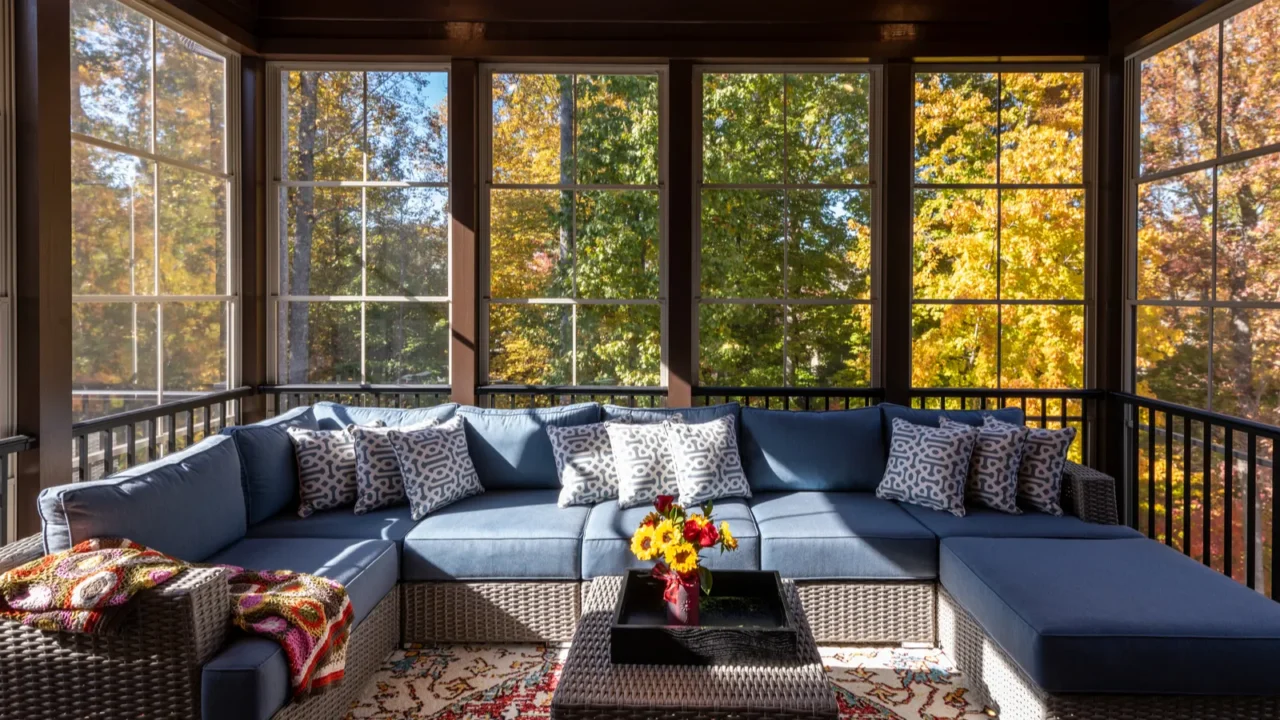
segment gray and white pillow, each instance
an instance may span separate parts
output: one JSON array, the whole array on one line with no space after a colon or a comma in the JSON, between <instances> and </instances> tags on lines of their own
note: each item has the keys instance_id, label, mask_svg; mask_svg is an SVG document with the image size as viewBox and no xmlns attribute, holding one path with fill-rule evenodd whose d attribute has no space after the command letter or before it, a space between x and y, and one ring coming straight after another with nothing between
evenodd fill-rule
<instances>
[{"instance_id":1,"label":"gray and white pillow","mask_svg":"<svg viewBox=\"0 0 1280 720\"><path fill-rule=\"evenodd\" d=\"M413 429L391 429L385 434L396 456L402 473L405 492L410 506L412 520L420 520L429 513L465 498L484 492L467 447L463 417L455 417L443 423L417 427Z\"/></svg>"},{"instance_id":2,"label":"gray and white pillow","mask_svg":"<svg viewBox=\"0 0 1280 720\"><path fill-rule=\"evenodd\" d=\"M667 428L677 420L673 418L659 423L645 424L632 424L612 421L604 423L614 458L618 480L618 500L622 509L653 503L659 495L676 495L678 491L674 459L670 450Z\"/></svg>"},{"instance_id":3,"label":"gray and white pillow","mask_svg":"<svg viewBox=\"0 0 1280 720\"><path fill-rule=\"evenodd\" d=\"M967 425L935 428L913 424L901 418L894 418L892 425L892 440L885 473L876 491L877 498L906 502L948 512L960 517L965 516L964 493L970 458L979 434L978 428Z\"/></svg>"},{"instance_id":4,"label":"gray and white pillow","mask_svg":"<svg viewBox=\"0 0 1280 720\"><path fill-rule=\"evenodd\" d=\"M1012 514L1021 514L1017 504L1018 474L1020 463L1029 429L1024 426L1002 423L986 423L979 429L979 434L970 459L966 488L966 502ZM940 420L941 427L964 425L945 417Z\"/></svg>"},{"instance_id":5,"label":"gray and white pillow","mask_svg":"<svg viewBox=\"0 0 1280 720\"><path fill-rule=\"evenodd\" d=\"M298 515L305 518L317 511L336 509L350 506L355 503L357 495L354 441L346 430L315 430L289 426L286 430L293 444L298 473L299 502Z\"/></svg>"},{"instance_id":6,"label":"gray and white pillow","mask_svg":"<svg viewBox=\"0 0 1280 720\"><path fill-rule=\"evenodd\" d=\"M686 507L695 507L707 501L728 497L751 497L750 487L742 467L736 436L734 416L725 416L708 422L696 424L671 423L667 425L668 438L675 463L679 502Z\"/></svg>"},{"instance_id":7,"label":"gray and white pillow","mask_svg":"<svg viewBox=\"0 0 1280 720\"><path fill-rule=\"evenodd\" d=\"M431 419L421 423L396 428L357 426L349 426L355 445L357 496L354 512L359 515L375 509L402 503L406 500L403 478L395 452L387 436L392 430L406 432L432 426L438 421Z\"/></svg>"},{"instance_id":8,"label":"gray and white pillow","mask_svg":"<svg viewBox=\"0 0 1280 720\"><path fill-rule=\"evenodd\" d=\"M1059 429L1030 428L1027 437L1018 473L1018 500L1022 505L1041 512L1060 516L1064 513L1060 503L1063 475L1069 450L1077 432L1072 426ZM1007 424L989 417L984 421L988 424Z\"/></svg>"},{"instance_id":9,"label":"gray and white pillow","mask_svg":"<svg viewBox=\"0 0 1280 720\"><path fill-rule=\"evenodd\" d=\"M551 444L553 454L562 488L558 501L560 508L575 505L589 505L618 498L618 475L609 436L604 423L593 423L585 425L562 427L550 425L546 428Z\"/></svg>"}]
</instances>

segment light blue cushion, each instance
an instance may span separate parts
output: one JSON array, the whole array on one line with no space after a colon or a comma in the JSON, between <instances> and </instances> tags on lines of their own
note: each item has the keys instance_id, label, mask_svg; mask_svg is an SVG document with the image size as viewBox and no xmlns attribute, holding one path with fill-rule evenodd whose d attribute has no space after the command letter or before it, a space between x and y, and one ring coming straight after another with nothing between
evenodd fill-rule
<instances>
[{"instance_id":1,"label":"light blue cushion","mask_svg":"<svg viewBox=\"0 0 1280 720\"><path fill-rule=\"evenodd\" d=\"M281 537L288 538L338 538L388 540L401 545L406 534L418 523L412 520L408 504L370 510L362 515L356 515L348 508L317 512L306 518L300 518L295 511L288 510L249 528L246 537L255 538Z\"/></svg>"},{"instance_id":2,"label":"light blue cushion","mask_svg":"<svg viewBox=\"0 0 1280 720\"><path fill-rule=\"evenodd\" d=\"M404 409L399 408L352 406L327 401L316 403L314 413L320 429L341 429L351 424L364 425L372 425L379 421L390 427L396 427L415 424L430 420L441 422L451 419L459 406L455 403L448 403L428 407Z\"/></svg>"},{"instance_id":3,"label":"light blue cushion","mask_svg":"<svg viewBox=\"0 0 1280 720\"><path fill-rule=\"evenodd\" d=\"M741 406L735 402L701 407L679 408L636 408L607 404L603 405L601 411L603 421L616 421L640 424L649 424L663 421L676 414L681 415L685 423L692 424L699 424L712 421L725 416L734 416L740 432L741 428Z\"/></svg>"},{"instance_id":4,"label":"light blue cushion","mask_svg":"<svg viewBox=\"0 0 1280 720\"><path fill-rule=\"evenodd\" d=\"M360 632L359 624L389 592L394 592L399 570L394 543L384 541L361 541L326 539L246 539L210 558L210 562L238 565L257 570L288 569L327 577L345 584L352 606L356 633ZM230 641L202 670L202 717L206 720L266 720L284 706L290 697L289 676L285 654L277 642L234 630Z\"/></svg>"},{"instance_id":5,"label":"light blue cushion","mask_svg":"<svg viewBox=\"0 0 1280 720\"><path fill-rule=\"evenodd\" d=\"M251 525L264 520L283 510L296 510L299 503L297 493L297 471L294 447L285 428L292 427L317 429L317 422L311 407L300 407L259 423L225 428L221 434L232 437L241 459L241 479L246 501L248 521Z\"/></svg>"},{"instance_id":6,"label":"light blue cushion","mask_svg":"<svg viewBox=\"0 0 1280 720\"><path fill-rule=\"evenodd\" d=\"M958 422L977 427L982 426L984 416L989 415L1003 422L1020 425L1025 422L1025 416L1020 407L1010 407L988 410L945 410L912 408L891 403L882 403L877 406L883 412L883 426L886 430L886 441L888 440L887 429L892 427L892 419L901 418L914 424L938 427L942 417Z\"/></svg>"},{"instance_id":7,"label":"light blue cushion","mask_svg":"<svg viewBox=\"0 0 1280 720\"><path fill-rule=\"evenodd\" d=\"M548 424L563 427L584 425L599 422L600 410L596 403L583 403L564 407L512 410L479 408L468 406L459 407L457 413L465 419L468 450L483 486L487 489L558 489L560 485L549 438L545 429Z\"/></svg>"},{"instance_id":8,"label":"light blue cushion","mask_svg":"<svg viewBox=\"0 0 1280 720\"><path fill-rule=\"evenodd\" d=\"M241 483L241 465L233 440L217 435L155 462L140 465L102 480L53 487L42 490L37 501L43 525L44 550L48 553L66 550L84 540L102 537L123 537L187 561L198 562L244 536L246 529L245 506Z\"/></svg>"},{"instance_id":9,"label":"light blue cushion","mask_svg":"<svg viewBox=\"0 0 1280 720\"><path fill-rule=\"evenodd\" d=\"M653 562L640 562L630 551L630 538L642 520L653 509L651 505L622 509L615 500L596 504L592 509L586 523L582 545L582 579L589 579L600 576L621 575L627 570L652 567ZM714 501L713 516L716 520L729 522L731 532L740 544L736 551L721 553L719 549L704 551L702 555L707 568L733 570L759 570L759 534L746 499L730 498Z\"/></svg>"},{"instance_id":10,"label":"light blue cushion","mask_svg":"<svg viewBox=\"0 0 1280 720\"><path fill-rule=\"evenodd\" d=\"M1034 682L1051 693L1083 693L1234 695L1280 695L1274 672L1280 665L1280 605L1174 550L1147 539L1107 540L950 538L941 542L940 577L942 585Z\"/></svg>"},{"instance_id":11,"label":"light blue cushion","mask_svg":"<svg viewBox=\"0 0 1280 720\"><path fill-rule=\"evenodd\" d=\"M558 490L508 490L487 492L463 500L431 513L406 536L403 547L402 576L405 581L474 580L575 580L580 578L580 554L583 531L590 508L583 506L557 507Z\"/></svg>"},{"instance_id":12,"label":"light blue cushion","mask_svg":"<svg viewBox=\"0 0 1280 720\"><path fill-rule=\"evenodd\" d=\"M749 501L761 538L761 570L778 570L784 577L807 580L931 579L937 576L937 538L893 503L876 498L872 493L816 492L758 494Z\"/></svg>"},{"instance_id":13,"label":"light blue cushion","mask_svg":"<svg viewBox=\"0 0 1280 720\"><path fill-rule=\"evenodd\" d=\"M874 491L884 474L885 460L880 409L873 407L841 411L813 412L756 409L748 407L741 410L741 448L742 462L753 493L808 490L827 491Z\"/></svg>"},{"instance_id":14,"label":"light blue cushion","mask_svg":"<svg viewBox=\"0 0 1280 720\"><path fill-rule=\"evenodd\" d=\"M1027 511L1020 515L1014 515L987 508L967 507L965 517L957 517L951 513L931 509L908 503L901 503L900 507L940 538L957 537L1119 539L1144 537L1128 526L1088 523L1073 515L1055 516L1044 513Z\"/></svg>"}]
</instances>

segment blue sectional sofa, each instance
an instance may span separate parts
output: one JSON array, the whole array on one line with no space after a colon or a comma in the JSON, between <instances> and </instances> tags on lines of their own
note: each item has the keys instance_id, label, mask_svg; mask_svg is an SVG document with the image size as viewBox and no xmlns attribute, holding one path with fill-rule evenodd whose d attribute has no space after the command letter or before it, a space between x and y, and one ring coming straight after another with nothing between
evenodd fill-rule
<instances>
[{"instance_id":1,"label":"blue sectional sofa","mask_svg":"<svg viewBox=\"0 0 1280 720\"><path fill-rule=\"evenodd\" d=\"M1140 696L1163 713L1169 698L1243 696L1246 710L1275 700L1261 667L1280 667L1280 607L1115 523L1115 495L1110 478L1069 463L1063 517L975 510L964 518L875 498L874 491L884 470L892 418L936 425L941 416L980 425L983 413L918 410L892 405L820 413L743 409L734 404L674 411L584 404L533 410L497 410L451 405L407 410L318 403L254 425L234 427L189 449L101 481L61 486L41 493L42 551L54 552L93 536L125 536L190 561L314 572L346 583L356 614L346 682L340 691L290 705L283 653L273 643L235 633L175 673L192 685L190 713L211 720L338 716L381 661L400 642L570 640L581 612L583 591L591 579L642 566L629 553L629 536L648 509L619 509L615 501L588 507L557 508L559 484L545 427L614 419L652 423L680 411L688 423L735 415L752 498L717 501L717 513L740 540L739 552L709 557L710 567L776 570L795 580L816 638L824 643L945 643L1007 717L1019 717L1016 698L1034 697L1039 717L1056 717L1052 698L1105 698ZM413 522L406 505L355 516L349 508L297 517L296 467L286 427L334 428L380 421L392 426L464 416L468 446L485 491ZM1192 662L1217 666L1200 675L1173 665ZM1009 422L1023 422L1021 410L1005 409L993 413ZM1231 673L1225 668L1246 661L1253 670Z\"/></svg>"}]
</instances>

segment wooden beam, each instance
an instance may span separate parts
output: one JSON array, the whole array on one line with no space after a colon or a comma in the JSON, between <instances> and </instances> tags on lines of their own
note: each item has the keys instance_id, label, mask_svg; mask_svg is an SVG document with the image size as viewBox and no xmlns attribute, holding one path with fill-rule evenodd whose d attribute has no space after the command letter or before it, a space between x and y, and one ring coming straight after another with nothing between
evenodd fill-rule
<instances>
[{"instance_id":1,"label":"wooden beam","mask_svg":"<svg viewBox=\"0 0 1280 720\"><path fill-rule=\"evenodd\" d=\"M269 187L266 170L265 62L260 58L246 57L241 60L240 196L241 212L240 250L240 384L256 387L266 384L268 378L267 355L267 238L265 220L266 202L272 201L264 196ZM266 415L265 396L257 395L241 401L241 423L249 423L264 419Z\"/></svg>"},{"instance_id":2,"label":"wooden beam","mask_svg":"<svg viewBox=\"0 0 1280 720\"><path fill-rule=\"evenodd\" d=\"M667 97L668 146L666 151L668 228L667 233L667 328L668 407L690 407L693 400L692 391L698 382L698 349L694 342L694 329L697 317L694 287L695 245L693 240L696 221L694 195L698 191L695 176L700 149L694 146L694 125L700 115L700 108L695 106L696 88L693 62L689 60L674 60L669 63Z\"/></svg>"},{"instance_id":3,"label":"wooden beam","mask_svg":"<svg viewBox=\"0 0 1280 720\"><path fill-rule=\"evenodd\" d=\"M70 74L69 3L38 0L16 0L14 7L14 115L16 122L15 187L16 229L16 432L38 437L39 449L20 454L17 472L17 534L21 537L39 532L41 526L36 503L40 489L70 482L72 475L72 412L71 197L70 107L68 81Z\"/></svg>"},{"instance_id":4,"label":"wooden beam","mask_svg":"<svg viewBox=\"0 0 1280 720\"><path fill-rule=\"evenodd\" d=\"M480 176L477 140L480 120L486 114L479 112L478 65L475 60L456 59L451 62L449 82L449 167L451 223L450 230L451 353L450 380L452 399L458 403L475 405L480 346L477 320L479 299L477 237L479 224L478 197Z\"/></svg>"},{"instance_id":5,"label":"wooden beam","mask_svg":"<svg viewBox=\"0 0 1280 720\"><path fill-rule=\"evenodd\" d=\"M913 174L914 140L913 136L914 80L911 62L893 61L884 65L884 130L883 135L884 181L882 246L883 250L882 286L878 329L882 358L882 383L887 401L906 405L910 401L911 376L913 225Z\"/></svg>"},{"instance_id":6,"label":"wooden beam","mask_svg":"<svg viewBox=\"0 0 1280 720\"><path fill-rule=\"evenodd\" d=\"M1094 354L1089 360L1095 369L1094 376L1096 387L1110 391L1125 391L1125 356L1129 353L1124 342L1126 265L1125 250L1126 225L1125 100L1125 62L1123 56L1115 56L1098 68L1098 147L1097 208L1095 263ZM1125 477L1123 406L1110 398L1099 405L1097 419L1092 425L1095 466L1117 478Z\"/></svg>"}]
</instances>

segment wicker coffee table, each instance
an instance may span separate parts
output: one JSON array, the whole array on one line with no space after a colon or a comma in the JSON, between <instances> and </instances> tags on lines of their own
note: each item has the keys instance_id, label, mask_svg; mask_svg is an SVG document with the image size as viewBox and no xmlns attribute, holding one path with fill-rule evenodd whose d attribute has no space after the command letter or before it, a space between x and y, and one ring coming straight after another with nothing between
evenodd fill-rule
<instances>
[{"instance_id":1,"label":"wicker coffee table","mask_svg":"<svg viewBox=\"0 0 1280 720\"><path fill-rule=\"evenodd\" d=\"M785 591L802 634L801 650L805 663L795 667L778 667L615 665L610 662L610 626L621 586L621 577L602 577L593 581L552 701L551 716L553 720L617 719L621 720L741 718L756 720L785 720L804 718L838 718L837 704L792 581L785 581Z\"/></svg>"}]
</instances>

